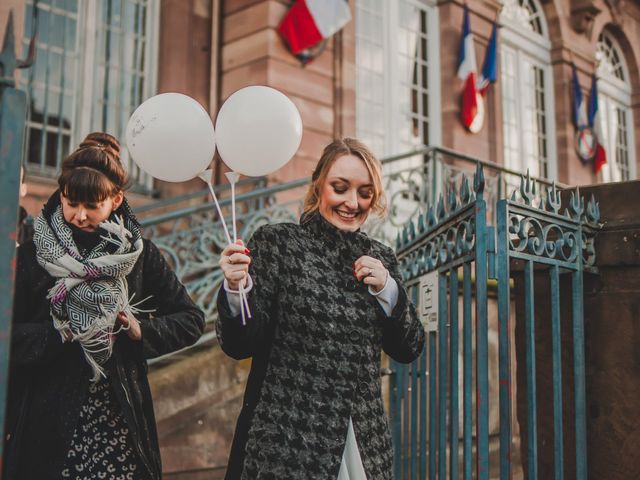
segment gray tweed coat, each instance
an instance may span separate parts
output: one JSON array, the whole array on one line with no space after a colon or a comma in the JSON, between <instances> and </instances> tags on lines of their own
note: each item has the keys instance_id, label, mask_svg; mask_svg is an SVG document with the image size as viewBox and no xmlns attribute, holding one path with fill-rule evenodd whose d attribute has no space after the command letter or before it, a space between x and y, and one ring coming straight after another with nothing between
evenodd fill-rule
<instances>
[{"instance_id":1,"label":"gray tweed coat","mask_svg":"<svg viewBox=\"0 0 640 480\"><path fill-rule=\"evenodd\" d=\"M391 479L392 448L382 400L379 368L381 349L399 362L411 362L421 354L424 342L424 332L404 288L393 250L358 232L344 232L333 226L316 213L301 224L280 224L262 227L254 234L248 245L252 259L250 271L255 286L248 296L253 316L244 327L239 316L231 317L224 290L218 296L219 320L217 330L222 349L234 359L253 358L246 388L243 407L238 420L226 477L230 480L291 479L313 479L332 480L337 478L350 416L353 422L356 437L368 480ZM353 262L364 253L380 259L398 283L399 298L391 317L387 317L375 298L368 293L366 285L357 282L352 272Z\"/></svg>"}]
</instances>

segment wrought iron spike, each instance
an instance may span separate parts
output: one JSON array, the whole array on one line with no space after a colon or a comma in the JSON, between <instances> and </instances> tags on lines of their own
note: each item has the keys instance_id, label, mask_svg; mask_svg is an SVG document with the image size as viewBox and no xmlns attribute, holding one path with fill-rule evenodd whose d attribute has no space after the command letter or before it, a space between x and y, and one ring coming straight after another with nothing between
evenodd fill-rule
<instances>
[{"instance_id":1,"label":"wrought iron spike","mask_svg":"<svg viewBox=\"0 0 640 480\"><path fill-rule=\"evenodd\" d=\"M593 193L587 204L586 213L586 222L593 224L597 224L599 220L600 216L599 203L595 199Z\"/></svg>"},{"instance_id":2,"label":"wrought iron spike","mask_svg":"<svg viewBox=\"0 0 640 480\"><path fill-rule=\"evenodd\" d=\"M446 213L443 195L442 196L442 192L439 196L439 198L437 206L437 217L438 221L443 219L444 218Z\"/></svg>"},{"instance_id":3,"label":"wrought iron spike","mask_svg":"<svg viewBox=\"0 0 640 480\"><path fill-rule=\"evenodd\" d=\"M14 72L17 66L17 61L15 53L15 41L13 15L13 10L10 10L4 37L2 48L0 52L0 70L2 73L2 77L0 77L0 84L8 85L12 87L15 85Z\"/></svg>"},{"instance_id":4,"label":"wrought iron spike","mask_svg":"<svg viewBox=\"0 0 640 480\"><path fill-rule=\"evenodd\" d=\"M579 191L579 187L577 187L575 193L573 191L571 194L571 199L569 207L570 217L576 220L580 220L584 211L584 199L580 195Z\"/></svg>"},{"instance_id":5,"label":"wrought iron spike","mask_svg":"<svg viewBox=\"0 0 640 480\"><path fill-rule=\"evenodd\" d=\"M455 185L454 183L452 187L448 189L448 208L450 212L456 210L457 206L457 194Z\"/></svg>"},{"instance_id":6,"label":"wrought iron spike","mask_svg":"<svg viewBox=\"0 0 640 480\"><path fill-rule=\"evenodd\" d=\"M400 232L397 233L396 244L396 250L398 250L402 247L402 243L401 236Z\"/></svg>"},{"instance_id":7,"label":"wrought iron spike","mask_svg":"<svg viewBox=\"0 0 640 480\"><path fill-rule=\"evenodd\" d=\"M516 196L517 190L513 190L511 197L511 201L515 202L517 199L517 194Z\"/></svg>"},{"instance_id":8,"label":"wrought iron spike","mask_svg":"<svg viewBox=\"0 0 640 480\"><path fill-rule=\"evenodd\" d=\"M409 238L411 241L415 239L416 237L416 230L414 222L411 220L410 219L408 224L409 234Z\"/></svg>"},{"instance_id":9,"label":"wrought iron spike","mask_svg":"<svg viewBox=\"0 0 640 480\"><path fill-rule=\"evenodd\" d=\"M436 225L437 221L434 211L433 207L431 204L428 209L427 216L427 223L428 227L432 227L432 226Z\"/></svg>"},{"instance_id":10,"label":"wrought iron spike","mask_svg":"<svg viewBox=\"0 0 640 480\"><path fill-rule=\"evenodd\" d=\"M461 203L464 205L470 202L470 191L468 179L466 175L463 175L462 178L460 197Z\"/></svg>"},{"instance_id":11,"label":"wrought iron spike","mask_svg":"<svg viewBox=\"0 0 640 480\"><path fill-rule=\"evenodd\" d=\"M408 231L407 226L405 225L402 230L402 245L404 246L409 244Z\"/></svg>"},{"instance_id":12,"label":"wrought iron spike","mask_svg":"<svg viewBox=\"0 0 640 480\"><path fill-rule=\"evenodd\" d=\"M482 164L478 161L476 165L476 170L474 176L474 190L477 195L481 197L484 191L485 183L485 179Z\"/></svg>"},{"instance_id":13,"label":"wrought iron spike","mask_svg":"<svg viewBox=\"0 0 640 480\"><path fill-rule=\"evenodd\" d=\"M28 57L24 60L17 60L15 50L15 38L14 29L13 10L10 10L0 55L0 84L11 87L15 87L15 82L14 73L16 69L26 68L32 65L35 57L35 33L30 42Z\"/></svg>"},{"instance_id":14,"label":"wrought iron spike","mask_svg":"<svg viewBox=\"0 0 640 480\"><path fill-rule=\"evenodd\" d=\"M425 232L426 231L425 216L425 215L421 213L421 214L418 215L418 232L421 234Z\"/></svg>"},{"instance_id":15,"label":"wrought iron spike","mask_svg":"<svg viewBox=\"0 0 640 480\"><path fill-rule=\"evenodd\" d=\"M526 177L521 175L520 190L521 195L523 202L527 205L532 205L533 198L531 181L529 169L527 169Z\"/></svg>"},{"instance_id":16,"label":"wrought iron spike","mask_svg":"<svg viewBox=\"0 0 640 480\"><path fill-rule=\"evenodd\" d=\"M557 214L561 207L561 192L558 191L556 187L555 181L554 181L551 188L547 190L547 201L548 211L552 211Z\"/></svg>"},{"instance_id":17,"label":"wrought iron spike","mask_svg":"<svg viewBox=\"0 0 640 480\"><path fill-rule=\"evenodd\" d=\"M579 208L579 206L576 201L576 197L575 192L571 191L571 194L569 204L569 209L565 209L566 215L567 217L571 218L575 218L576 214L576 212Z\"/></svg>"},{"instance_id":18,"label":"wrought iron spike","mask_svg":"<svg viewBox=\"0 0 640 480\"><path fill-rule=\"evenodd\" d=\"M547 210L548 202L544 200L546 199L544 197L540 197L539 209L545 211L549 211Z\"/></svg>"}]
</instances>

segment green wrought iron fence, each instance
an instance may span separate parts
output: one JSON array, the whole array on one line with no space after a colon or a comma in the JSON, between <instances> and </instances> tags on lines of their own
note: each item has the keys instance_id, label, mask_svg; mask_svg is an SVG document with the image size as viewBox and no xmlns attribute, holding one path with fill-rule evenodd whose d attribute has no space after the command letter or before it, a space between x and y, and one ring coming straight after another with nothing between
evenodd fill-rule
<instances>
[{"instance_id":1,"label":"green wrought iron fence","mask_svg":"<svg viewBox=\"0 0 640 480\"><path fill-rule=\"evenodd\" d=\"M538 196L535 181L521 176L519 187L509 199L500 199L492 206L486 201L487 185L482 166L478 164L472 188L464 176L458 195L452 187L421 214L409 221L398 236L397 251L405 279L428 332L427 346L422 357L409 366L391 362L390 409L394 448L394 474L397 479L465 479L512 478L515 454L513 440L511 294L512 270L524 269L525 338L526 360L527 449L525 453L528 479L537 479L537 408L533 269L546 272L550 302L549 314L552 337L554 472L555 480L564 478L564 462L573 462L577 479L586 479L586 432L582 273L585 268L593 268L595 258L594 237L598 228L599 210L594 198L586 204L577 191L571 193L567 208L562 211L561 192L553 185ZM561 360L560 271L570 274L572 294L570 302L572 329L573 379L563 378ZM563 385L572 388L574 398L575 458L571 459L563 444ZM495 401L499 406L499 459L490 460L489 405ZM488 318L488 283L497 281L497 318ZM498 356L498 376L494 378L489 375L489 358L492 353ZM489 333L498 334L498 352L489 352ZM487 208L493 208L497 229L487 222Z\"/></svg>"},{"instance_id":2,"label":"green wrought iron fence","mask_svg":"<svg viewBox=\"0 0 640 480\"><path fill-rule=\"evenodd\" d=\"M0 58L0 220L0 301L0 432L4 432L5 408L8 380L9 351L11 334L11 324L15 278L15 269L20 168L22 164L22 149L24 138L27 104L26 96L23 91L15 88L15 69L31 67L33 56L21 61L16 59L13 14L10 10ZM0 459L3 453L3 442L0 442ZM0 478L2 473L0 468Z\"/></svg>"}]
</instances>

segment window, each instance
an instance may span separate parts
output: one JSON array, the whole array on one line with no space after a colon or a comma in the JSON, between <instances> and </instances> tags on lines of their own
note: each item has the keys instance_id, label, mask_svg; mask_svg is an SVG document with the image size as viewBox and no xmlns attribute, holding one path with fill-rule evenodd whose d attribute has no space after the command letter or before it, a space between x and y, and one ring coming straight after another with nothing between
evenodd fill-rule
<instances>
[{"instance_id":1,"label":"window","mask_svg":"<svg viewBox=\"0 0 640 480\"><path fill-rule=\"evenodd\" d=\"M33 33L37 35L36 63L21 77L20 85L27 92L30 106L27 123L26 159L29 171L48 176L56 176L62 160L87 133L98 130L112 133L124 142L124 132L129 115L146 98L152 95L155 89L154 66L157 0L28 0L26 6L24 43L26 47ZM129 159L124 147L121 157L135 184L151 188L151 178L141 172Z\"/></svg>"},{"instance_id":2,"label":"window","mask_svg":"<svg viewBox=\"0 0 640 480\"><path fill-rule=\"evenodd\" d=\"M504 0L500 18L501 23L504 27L501 32L501 76L503 131L503 150L505 166L521 172L529 171L534 177L555 178L555 140L549 133L554 131L553 104L553 92L551 78L550 49L545 20L540 6L536 0Z\"/></svg>"},{"instance_id":3,"label":"window","mask_svg":"<svg viewBox=\"0 0 640 480\"><path fill-rule=\"evenodd\" d=\"M613 36L605 30L598 39L596 57L597 62L596 73L598 80L599 105L601 125L604 138L603 143L607 156L607 164L601 169L601 181L624 181L636 178L636 172L631 109L631 89L628 72L620 46Z\"/></svg>"},{"instance_id":4,"label":"window","mask_svg":"<svg viewBox=\"0 0 640 480\"><path fill-rule=\"evenodd\" d=\"M439 46L437 9L434 3L418 0L356 0L356 133L379 157L403 154L427 145L438 145L440 141L440 122L432 119L441 115L439 103ZM395 240L397 229L413 216L426 201L431 200L434 170L423 155L414 155L382 166L390 205L390 214L385 221L367 227L369 234L391 245Z\"/></svg>"},{"instance_id":5,"label":"window","mask_svg":"<svg viewBox=\"0 0 640 480\"><path fill-rule=\"evenodd\" d=\"M429 3L416 0L356 0L356 115L357 135L380 156L404 153L417 147L439 143L438 122L432 122L432 116L440 114L437 86L439 82L438 61L438 37L437 10Z\"/></svg>"}]
</instances>

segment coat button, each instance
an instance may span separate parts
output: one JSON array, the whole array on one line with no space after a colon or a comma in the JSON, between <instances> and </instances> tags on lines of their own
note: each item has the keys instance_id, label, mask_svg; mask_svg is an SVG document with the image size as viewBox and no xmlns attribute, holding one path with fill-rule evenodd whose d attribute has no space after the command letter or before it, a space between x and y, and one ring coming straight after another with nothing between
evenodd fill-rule
<instances>
[{"instance_id":1,"label":"coat button","mask_svg":"<svg viewBox=\"0 0 640 480\"><path fill-rule=\"evenodd\" d=\"M359 382L358 387L361 394L365 394L369 393L369 387L368 383L364 382Z\"/></svg>"},{"instance_id":2,"label":"coat button","mask_svg":"<svg viewBox=\"0 0 640 480\"><path fill-rule=\"evenodd\" d=\"M359 331L354 329L349 332L349 338L353 343L357 343L360 342L361 338L361 335Z\"/></svg>"}]
</instances>

